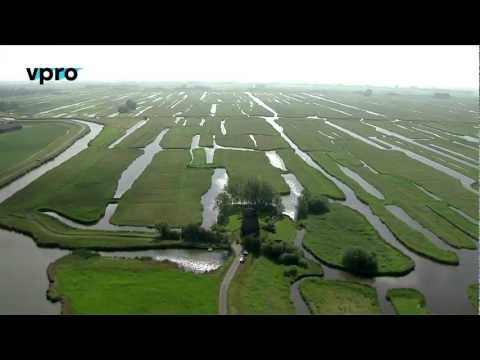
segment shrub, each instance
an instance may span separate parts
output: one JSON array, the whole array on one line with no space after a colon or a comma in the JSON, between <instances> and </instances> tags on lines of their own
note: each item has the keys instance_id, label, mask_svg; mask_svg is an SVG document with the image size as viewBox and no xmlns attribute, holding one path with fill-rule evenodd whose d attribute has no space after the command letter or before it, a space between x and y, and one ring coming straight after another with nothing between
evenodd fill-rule
<instances>
[{"instance_id":1,"label":"shrub","mask_svg":"<svg viewBox=\"0 0 480 360\"><path fill-rule=\"evenodd\" d=\"M293 253L289 253L285 252L279 256L278 261L279 262L282 264L287 265L298 265L299 263L300 258L298 254Z\"/></svg>"},{"instance_id":2,"label":"shrub","mask_svg":"<svg viewBox=\"0 0 480 360\"><path fill-rule=\"evenodd\" d=\"M263 255L273 260L275 260L279 258L279 256L283 254L285 250L285 246L284 246L283 242L277 242L267 241L262 243L261 247L261 251Z\"/></svg>"},{"instance_id":3,"label":"shrub","mask_svg":"<svg viewBox=\"0 0 480 360\"><path fill-rule=\"evenodd\" d=\"M308 200L308 212L314 214L322 214L328 212L329 210L328 204L326 200L318 196L314 196Z\"/></svg>"},{"instance_id":4,"label":"shrub","mask_svg":"<svg viewBox=\"0 0 480 360\"><path fill-rule=\"evenodd\" d=\"M353 273L369 276L373 275L377 272L378 266L376 257L376 253L369 253L361 248L350 248L345 251L342 259L342 263L345 268Z\"/></svg>"},{"instance_id":5,"label":"shrub","mask_svg":"<svg viewBox=\"0 0 480 360\"><path fill-rule=\"evenodd\" d=\"M297 214L297 218L298 220L307 218L309 211L308 202L306 198L302 195L298 200Z\"/></svg>"},{"instance_id":6,"label":"shrub","mask_svg":"<svg viewBox=\"0 0 480 360\"><path fill-rule=\"evenodd\" d=\"M294 278L298 276L298 268L295 266L290 266L285 269L284 274L287 277L292 277Z\"/></svg>"},{"instance_id":7,"label":"shrub","mask_svg":"<svg viewBox=\"0 0 480 360\"><path fill-rule=\"evenodd\" d=\"M203 228L197 224L189 224L182 229L182 235L184 240L189 242L202 243L219 243L228 241L228 236L226 232L218 229L214 231L210 231Z\"/></svg>"},{"instance_id":8,"label":"shrub","mask_svg":"<svg viewBox=\"0 0 480 360\"><path fill-rule=\"evenodd\" d=\"M174 231L170 229L169 225L166 223L160 223L155 225L155 227L159 233L158 239L165 240L165 239L172 240L179 240L180 238L180 234L178 231Z\"/></svg>"}]
</instances>

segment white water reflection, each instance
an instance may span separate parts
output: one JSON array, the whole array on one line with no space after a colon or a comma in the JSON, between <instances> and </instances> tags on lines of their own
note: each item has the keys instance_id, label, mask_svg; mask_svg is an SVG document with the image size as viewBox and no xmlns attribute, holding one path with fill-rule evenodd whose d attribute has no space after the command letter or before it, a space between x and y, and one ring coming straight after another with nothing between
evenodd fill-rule
<instances>
[{"instance_id":1,"label":"white water reflection","mask_svg":"<svg viewBox=\"0 0 480 360\"><path fill-rule=\"evenodd\" d=\"M212 117L215 116L216 112L217 104L213 104L211 105L210 114Z\"/></svg>"},{"instance_id":2,"label":"white water reflection","mask_svg":"<svg viewBox=\"0 0 480 360\"><path fill-rule=\"evenodd\" d=\"M225 120L222 120L220 125L221 127L221 132L223 136L224 134L224 137L227 133L225 126Z\"/></svg>"},{"instance_id":3,"label":"white water reflection","mask_svg":"<svg viewBox=\"0 0 480 360\"><path fill-rule=\"evenodd\" d=\"M124 193L130 189L135 181L139 178L151 162L156 154L162 150L160 143L165 134L170 130L168 128L162 130L152 143L148 144L144 149L144 154L135 159L122 174L118 182L118 185L115 193L114 198L118 199L122 197Z\"/></svg>"},{"instance_id":4,"label":"white water reflection","mask_svg":"<svg viewBox=\"0 0 480 360\"><path fill-rule=\"evenodd\" d=\"M228 257L229 252L225 250L220 250L208 252L204 250L194 249L157 249L159 250L129 251L100 252L101 256L132 258L143 257L149 257L156 261L169 261L175 263L181 268L186 271L197 273L204 273L214 271L221 267Z\"/></svg>"},{"instance_id":5,"label":"white water reflection","mask_svg":"<svg viewBox=\"0 0 480 360\"><path fill-rule=\"evenodd\" d=\"M279 169L283 171L287 171L287 170L282 158L280 157L276 151L266 151L265 154L267 157L269 161L272 166Z\"/></svg>"},{"instance_id":6,"label":"white water reflection","mask_svg":"<svg viewBox=\"0 0 480 360\"><path fill-rule=\"evenodd\" d=\"M288 173L290 174L283 174L281 175L290 189L290 195L282 196L281 199L284 209L283 213L289 217L294 221L296 220L298 211L298 200L302 193L304 189L294 174Z\"/></svg>"},{"instance_id":7,"label":"white water reflection","mask_svg":"<svg viewBox=\"0 0 480 360\"><path fill-rule=\"evenodd\" d=\"M257 143L255 138L254 135L250 134L249 136L252 141L253 142L255 147L257 147Z\"/></svg>"},{"instance_id":8,"label":"white water reflection","mask_svg":"<svg viewBox=\"0 0 480 360\"><path fill-rule=\"evenodd\" d=\"M219 194L224 191L228 183L228 175L225 169L219 168L214 170L214 174L212 176L212 180L211 185L208 191L202 196L201 201L203 208L202 218L202 222L201 226L206 229L210 229L217 221L219 210L216 206L216 199Z\"/></svg>"},{"instance_id":9,"label":"white water reflection","mask_svg":"<svg viewBox=\"0 0 480 360\"><path fill-rule=\"evenodd\" d=\"M147 120L144 120L140 121L128 129L127 128L126 133L114 142L107 148L112 149L120 143L127 137L135 131L142 127L143 126L148 122L148 118Z\"/></svg>"}]
</instances>

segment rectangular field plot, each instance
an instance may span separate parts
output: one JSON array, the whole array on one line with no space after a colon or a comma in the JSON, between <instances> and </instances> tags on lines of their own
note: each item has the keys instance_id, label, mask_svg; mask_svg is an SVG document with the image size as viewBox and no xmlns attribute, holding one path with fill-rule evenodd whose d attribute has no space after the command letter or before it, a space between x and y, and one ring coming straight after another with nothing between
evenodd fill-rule
<instances>
[{"instance_id":1,"label":"rectangular field plot","mask_svg":"<svg viewBox=\"0 0 480 360\"><path fill-rule=\"evenodd\" d=\"M185 150L166 150L157 154L149 166L142 175L125 194L120 201L116 212L112 219L112 223L123 225L154 225L161 222L165 222L172 226L181 226L193 223L201 223L202 216L201 196L209 190L213 169L187 168L191 158L189 151Z\"/></svg>"}]
</instances>

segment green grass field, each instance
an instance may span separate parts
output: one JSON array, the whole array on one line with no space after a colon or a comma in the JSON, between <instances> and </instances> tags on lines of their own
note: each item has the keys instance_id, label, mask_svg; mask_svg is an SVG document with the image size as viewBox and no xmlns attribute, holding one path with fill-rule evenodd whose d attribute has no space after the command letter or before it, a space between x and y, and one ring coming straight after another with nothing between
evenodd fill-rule
<instances>
[{"instance_id":1,"label":"green grass field","mask_svg":"<svg viewBox=\"0 0 480 360\"><path fill-rule=\"evenodd\" d=\"M191 223L200 223L202 219L202 207L200 201L202 195L208 191L213 173L213 169L203 168L187 168L191 158L188 150L166 150L157 154L150 165L141 176L125 194L120 201L116 212L112 219L112 223L123 225L154 225L163 221L173 226L179 226Z\"/></svg>"},{"instance_id":2,"label":"green grass field","mask_svg":"<svg viewBox=\"0 0 480 360\"><path fill-rule=\"evenodd\" d=\"M284 274L285 267L276 264L264 257L255 258L249 255L247 262L240 265L240 268L233 281L229 290L229 313L234 314L256 314L256 315L294 314L295 310L293 304L290 299L290 284L289 280Z\"/></svg>"},{"instance_id":3,"label":"green grass field","mask_svg":"<svg viewBox=\"0 0 480 360\"><path fill-rule=\"evenodd\" d=\"M398 275L407 273L413 269L414 264L412 260L385 242L370 225L367 220L358 213L344 206L336 204L330 204L330 212L323 215L311 215L303 222L306 226L306 233L304 241L305 246L324 262L334 267L343 268L342 261L343 254L348 248L355 247L360 247L370 252L375 252L378 263L378 275Z\"/></svg>"},{"instance_id":4,"label":"green grass field","mask_svg":"<svg viewBox=\"0 0 480 360\"><path fill-rule=\"evenodd\" d=\"M387 294L387 298L392 304L394 308L396 313L400 315L429 315L430 311L425 307L426 305L424 296L418 290L414 289L406 288L405 289L399 288L388 290Z\"/></svg>"},{"instance_id":5,"label":"green grass field","mask_svg":"<svg viewBox=\"0 0 480 360\"><path fill-rule=\"evenodd\" d=\"M125 259L102 257L94 257L86 259L74 255L70 255L57 260L49 269L50 276L54 279L54 283L49 292L49 297L56 299L62 298L64 302L63 312L69 314L216 314L218 310L218 292L224 268L208 274L196 274L180 270L174 264L147 260Z\"/></svg>"},{"instance_id":6,"label":"green grass field","mask_svg":"<svg viewBox=\"0 0 480 360\"><path fill-rule=\"evenodd\" d=\"M88 132L88 128L81 124L71 122L57 121L21 121L22 129L15 131L0 134L0 153L9 155L0 157L0 186L27 172L33 168L54 157L72 144L79 138Z\"/></svg>"},{"instance_id":7,"label":"green grass field","mask_svg":"<svg viewBox=\"0 0 480 360\"><path fill-rule=\"evenodd\" d=\"M266 156L263 152L240 151L230 150L221 150L215 150L214 163L216 167L224 167L227 171L229 178L229 184L242 183L254 178L260 179L269 183L273 188L275 192L282 194L288 194L290 190L281 176L282 171L272 166Z\"/></svg>"},{"instance_id":8,"label":"green grass field","mask_svg":"<svg viewBox=\"0 0 480 360\"><path fill-rule=\"evenodd\" d=\"M308 278L303 280L300 286L301 293L313 315L377 315L382 313L378 303L375 289L369 286L352 282L342 281L323 280L314 278Z\"/></svg>"}]
</instances>

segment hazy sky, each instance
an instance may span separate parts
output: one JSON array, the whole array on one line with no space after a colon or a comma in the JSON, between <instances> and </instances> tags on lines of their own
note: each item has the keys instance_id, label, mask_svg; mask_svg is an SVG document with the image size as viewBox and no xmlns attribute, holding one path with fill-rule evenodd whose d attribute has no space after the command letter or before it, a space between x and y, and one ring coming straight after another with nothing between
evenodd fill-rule
<instances>
[{"instance_id":1,"label":"hazy sky","mask_svg":"<svg viewBox=\"0 0 480 360\"><path fill-rule=\"evenodd\" d=\"M82 67L77 81L112 81L117 80L140 81L189 81L298 82L329 84L389 85L447 88L478 88L479 61L478 46L0 46L0 81L28 80L26 67Z\"/></svg>"}]
</instances>

